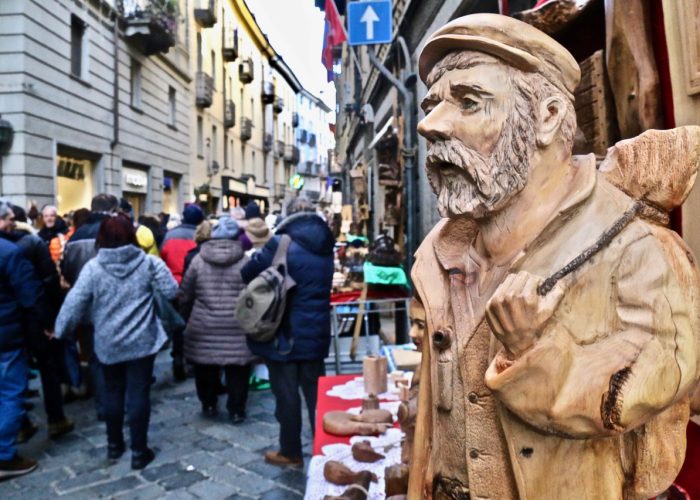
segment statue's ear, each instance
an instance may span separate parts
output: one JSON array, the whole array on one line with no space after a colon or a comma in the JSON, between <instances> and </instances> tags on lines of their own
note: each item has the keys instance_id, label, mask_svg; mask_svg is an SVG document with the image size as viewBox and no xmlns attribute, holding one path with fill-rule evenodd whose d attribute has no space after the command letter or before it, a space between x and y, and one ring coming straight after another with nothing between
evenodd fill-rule
<instances>
[{"instance_id":1,"label":"statue's ear","mask_svg":"<svg viewBox=\"0 0 700 500\"><path fill-rule=\"evenodd\" d=\"M560 129L567 110L564 102L559 96L551 96L542 101L539 106L537 121L537 134L536 138L538 147L546 147L552 144Z\"/></svg>"}]
</instances>

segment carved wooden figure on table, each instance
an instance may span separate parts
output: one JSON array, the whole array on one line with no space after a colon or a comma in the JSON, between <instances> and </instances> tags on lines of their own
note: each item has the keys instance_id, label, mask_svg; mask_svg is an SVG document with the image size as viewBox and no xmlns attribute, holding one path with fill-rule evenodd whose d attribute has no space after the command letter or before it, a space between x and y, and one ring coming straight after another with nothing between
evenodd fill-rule
<instances>
[{"instance_id":1,"label":"carved wooden figure on table","mask_svg":"<svg viewBox=\"0 0 700 500\"><path fill-rule=\"evenodd\" d=\"M409 498L491 499L592 498L650 498L668 488L683 462L689 397L698 379L699 281L694 256L678 235L664 226L669 211L683 202L694 182L698 161L698 127L651 132L615 146L599 173L593 156L571 157L576 124L572 97L580 78L579 67L569 52L543 32L512 18L480 13L456 19L431 35L419 58L419 72L429 91L421 104L426 114L417 129L428 140L427 173L443 218L423 242L416 255L412 278L426 313L427 331L423 346L417 422L410 477Z\"/></svg>"}]
</instances>

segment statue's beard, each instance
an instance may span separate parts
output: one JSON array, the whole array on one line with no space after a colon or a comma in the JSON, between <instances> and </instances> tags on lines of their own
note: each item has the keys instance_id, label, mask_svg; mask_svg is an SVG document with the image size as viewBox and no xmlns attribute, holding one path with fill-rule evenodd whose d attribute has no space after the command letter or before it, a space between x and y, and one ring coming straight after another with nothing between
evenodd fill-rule
<instances>
[{"instance_id":1,"label":"statue's beard","mask_svg":"<svg viewBox=\"0 0 700 500\"><path fill-rule=\"evenodd\" d=\"M426 170L431 187L437 196L438 210L442 217L466 217L479 219L490 216L507 206L514 196L522 190L527 181L531 154L534 149L534 135L531 124L522 125L522 117L507 121L490 158L484 156L455 139L433 142L428 149Z\"/></svg>"}]
</instances>

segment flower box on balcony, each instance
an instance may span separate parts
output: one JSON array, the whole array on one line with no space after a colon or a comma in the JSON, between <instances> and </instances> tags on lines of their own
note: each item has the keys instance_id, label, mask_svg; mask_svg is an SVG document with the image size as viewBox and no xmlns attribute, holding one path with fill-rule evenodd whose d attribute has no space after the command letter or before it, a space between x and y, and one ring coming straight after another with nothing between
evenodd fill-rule
<instances>
[{"instance_id":1,"label":"flower box on balcony","mask_svg":"<svg viewBox=\"0 0 700 500\"><path fill-rule=\"evenodd\" d=\"M170 48L175 47L179 12L177 0L120 0L118 4L122 25L126 39L139 45L146 56L158 53L167 53Z\"/></svg>"}]
</instances>

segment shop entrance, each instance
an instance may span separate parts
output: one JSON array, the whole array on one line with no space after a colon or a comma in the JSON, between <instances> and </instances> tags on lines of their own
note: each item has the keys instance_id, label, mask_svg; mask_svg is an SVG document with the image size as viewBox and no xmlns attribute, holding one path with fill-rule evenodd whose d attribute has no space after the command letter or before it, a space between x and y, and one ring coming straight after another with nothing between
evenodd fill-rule
<instances>
[{"instance_id":1,"label":"shop entrance","mask_svg":"<svg viewBox=\"0 0 700 500\"><path fill-rule=\"evenodd\" d=\"M123 197L132 205L134 217L137 218L145 213L147 208L148 180L148 171L144 168L138 168L124 163L122 167L122 189Z\"/></svg>"}]
</instances>

